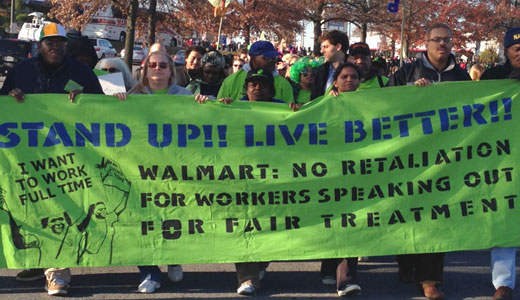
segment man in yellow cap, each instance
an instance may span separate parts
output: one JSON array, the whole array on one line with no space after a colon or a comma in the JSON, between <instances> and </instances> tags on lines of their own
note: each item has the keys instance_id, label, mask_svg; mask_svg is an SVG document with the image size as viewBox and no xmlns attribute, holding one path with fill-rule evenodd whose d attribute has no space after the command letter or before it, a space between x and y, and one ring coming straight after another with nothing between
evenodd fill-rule
<instances>
[{"instance_id":1,"label":"man in yellow cap","mask_svg":"<svg viewBox=\"0 0 520 300\"><path fill-rule=\"evenodd\" d=\"M46 93L68 93L71 101L80 92L92 94L104 94L96 76L87 66L68 57L66 50L69 39L66 34L65 29L60 25L56 23L49 23L42 28L38 45L39 54L32 58L21 62L8 72L8 74L0 91L0 95L9 95L15 97L17 101L22 102L25 94Z\"/></svg>"},{"instance_id":2,"label":"man in yellow cap","mask_svg":"<svg viewBox=\"0 0 520 300\"><path fill-rule=\"evenodd\" d=\"M5 81L0 91L0 95L11 95L19 102L23 102L25 94L48 93L69 93L69 100L73 101L75 96L80 93L104 94L96 76L88 66L74 60L67 56L67 44L69 40L63 27L56 23L49 23L42 28L38 45L39 54L32 58L22 61L9 71ZM50 268L44 271L47 279L45 287L49 295L68 295L68 289L71 278L70 268ZM20 272L16 278L20 281L29 281L38 279L43 277L43 269L31 269Z\"/></svg>"}]
</instances>

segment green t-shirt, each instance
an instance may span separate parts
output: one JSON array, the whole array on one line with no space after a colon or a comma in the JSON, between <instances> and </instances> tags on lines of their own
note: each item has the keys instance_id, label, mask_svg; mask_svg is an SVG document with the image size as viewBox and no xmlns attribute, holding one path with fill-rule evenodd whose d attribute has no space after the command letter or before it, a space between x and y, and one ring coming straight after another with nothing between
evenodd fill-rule
<instances>
[{"instance_id":1,"label":"green t-shirt","mask_svg":"<svg viewBox=\"0 0 520 300\"><path fill-rule=\"evenodd\" d=\"M235 101L239 100L245 96L244 86L247 73L244 69L230 75L224 80L217 96L217 99L225 98L228 97ZM289 82L283 77L279 75L274 75L275 93L275 97L273 98L279 99L288 103L293 102L294 99L291 86Z\"/></svg>"},{"instance_id":2,"label":"green t-shirt","mask_svg":"<svg viewBox=\"0 0 520 300\"><path fill-rule=\"evenodd\" d=\"M310 101L311 93L311 91L309 90L300 89L297 97L296 102L302 104L306 103Z\"/></svg>"},{"instance_id":3,"label":"green t-shirt","mask_svg":"<svg viewBox=\"0 0 520 300\"><path fill-rule=\"evenodd\" d=\"M357 90L357 91L370 89L375 88L381 88L379 81L377 76L374 76L374 77L368 80L361 82ZM385 76L381 76L383 82L383 86L387 86L386 85L389 79L386 77Z\"/></svg>"},{"instance_id":4,"label":"green t-shirt","mask_svg":"<svg viewBox=\"0 0 520 300\"><path fill-rule=\"evenodd\" d=\"M165 89L158 90L154 90L153 93L155 94L159 94L163 95L167 94L168 90L168 88Z\"/></svg>"}]
</instances>

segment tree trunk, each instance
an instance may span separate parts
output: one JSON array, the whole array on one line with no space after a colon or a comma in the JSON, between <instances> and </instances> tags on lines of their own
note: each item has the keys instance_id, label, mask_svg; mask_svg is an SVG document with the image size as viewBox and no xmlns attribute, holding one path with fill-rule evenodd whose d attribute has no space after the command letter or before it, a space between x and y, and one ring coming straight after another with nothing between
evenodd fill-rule
<instances>
[{"instance_id":1,"label":"tree trunk","mask_svg":"<svg viewBox=\"0 0 520 300\"><path fill-rule=\"evenodd\" d=\"M321 46L320 43L319 39L322 33L321 26L321 20L313 20L314 41L314 43L313 51L320 51Z\"/></svg>"},{"instance_id":2,"label":"tree trunk","mask_svg":"<svg viewBox=\"0 0 520 300\"><path fill-rule=\"evenodd\" d=\"M363 22L361 28L361 42L366 43L367 34L368 28L368 24L365 22Z\"/></svg>"},{"instance_id":3,"label":"tree trunk","mask_svg":"<svg viewBox=\"0 0 520 300\"><path fill-rule=\"evenodd\" d=\"M156 16L157 0L150 0L149 12L148 23L148 45L150 45L151 46L154 42L155 44L156 37L155 35L157 18Z\"/></svg>"},{"instance_id":4,"label":"tree trunk","mask_svg":"<svg viewBox=\"0 0 520 300\"><path fill-rule=\"evenodd\" d=\"M137 15L139 0L131 0L127 20L127 32L125 46L125 54L124 61L128 66L131 71L132 69L133 47L135 36L135 26Z\"/></svg>"},{"instance_id":5,"label":"tree trunk","mask_svg":"<svg viewBox=\"0 0 520 300\"><path fill-rule=\"evenodd\" d=\"M475 56L479 56L481 51L480 52L481 42L479 39L477 42L476 40L475 54L474 52Z\"/></svg>"},{"instance_id":6,"label":"tree trunk","mask_svg":"<svg viewBox=\"0 0 520 300\"><path fill-rule=\"evenodd\" d=\"M246 48L250 43L250 38L251 30L251 26L248 24L245 25L245 30L244 30L245 32L244 37Z\"/></svg>"},{"instance_id":7,"label":"tree trunk","mask_svg":"<svg viewBox=\"0 0 520 300\"><path fill-rule=\"evenodd\" d=\"M325 2L321 0L315 11L311 20L313 22L314 42L313 51L320 51L321 47L321 44L319 40L322 34L321 26L322 24L323 12L325 4Z\"/></svg>"}]
</instances>

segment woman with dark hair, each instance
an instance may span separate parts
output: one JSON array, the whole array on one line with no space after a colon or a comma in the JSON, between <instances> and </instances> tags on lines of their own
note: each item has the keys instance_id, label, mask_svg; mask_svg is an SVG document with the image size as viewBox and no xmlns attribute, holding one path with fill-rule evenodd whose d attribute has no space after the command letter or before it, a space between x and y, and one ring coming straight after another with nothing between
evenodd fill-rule
<instances>
[{"instance_id":1,"label":"woman with dark hair","mask_svg":"<svg viewBox=\"0 0 520 300\"><path fill-rule=\"evenodd\" d=\"M293 88L293 92L294 98L296 103L303 104L310 101L311 92L315 77L314 76L314 70L322 64L311 57L304 57L297 60L291 67L289 71L290 75L291 84Z\"/></svg>"},{"instance_id":2,"label":"woman with dark hair","mask_svg":"<svg viewBox=\"0 0 520 300\"><path fill-rule=\"evenodd\" d=\"M335 72L333 76L333 86L331 91L329 94L337 96L341 93L355 91L359 87L361 78L360 76L361 72L358 66L350 62L346 62L339 65Z\"/></svg>"},{"instance_id":3,"label":"woman with dark hair","mask_svg":"<svg viewBox=\"0 0 520 300\"><path fill-rule=\"evenodd\" d=\"M219 52L215 51L211 51L203 55L202 60L202 78L196 79L189 84L186 88L190 91L195 95L201 94L207 96L211 100L215 99L226 75L225 70L225 59Z\"/></svg>"},{"instance_id":4,"label":"woman with dark hair","mask_svg":"<svg viewBox=\"0 0 520 300\"><path fill-rule=\"evenodd\" d=\"M345 258L323 259L321 266L321 275L323 284L330 285L336 285L336 289L339 296L348 296L357 294L361 292L360 285L356 284L356 280L358 261L358 257L352 258ZM335 97L342 93L355 91L359 86L361 73L358 67L351 63L347 62L339 65L333 76L333 88L329 94L333 95Z\"/></svg>"}]
</instances>

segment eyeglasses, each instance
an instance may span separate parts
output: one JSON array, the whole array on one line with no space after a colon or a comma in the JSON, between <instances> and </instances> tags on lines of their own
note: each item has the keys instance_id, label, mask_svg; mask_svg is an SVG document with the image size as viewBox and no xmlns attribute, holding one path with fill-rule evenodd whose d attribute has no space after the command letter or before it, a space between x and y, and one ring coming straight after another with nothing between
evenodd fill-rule
<instances>
[{"instance_id":1,"label":"eyeglasses","mask_svg":"<svg viewBox=\"0 0 520 300\"><path fill-rule=\"evenodd\" d=\"M244 67L243 66L243 64L234 64L233 67L240 68Z\"/></svg>"},{"instance_id":2,"label":"eyeglasses","mask_svg":"<svg viewBox=\"0 0 520 300\"><path fill-rule=\"evenodd\" d=\"M439 42L444 41L446 44L451 42L452 40L452 38L450 37L437 37L433 38L428 40L426 40L430 42L431 41L437 43L441 43Z\"/></svg>"},{"instance_id":3,"label":"eyeglasses","mask_svg":"<svg viewBox=\"0 0 520 300\"><path fill-rule=\"evenodd\" d=\"M158 66L160 69L164 69L168 68L168 63L166 62L158 62L160 63L154 62L149 62L148 64L148 68L152 69L156 69Z\"/></svg>"},{"instance_id":4,"label":"eyeglasses","mask_svg":"<svg viewBox=\"0 0 520 300\"><path fill-rule=\"evenodd\" d=\"M113 73L120 72L120 70L116 68L112 67L108 68L102 68L101 70L109 73Z\"/></svg>"}]
</instances>

